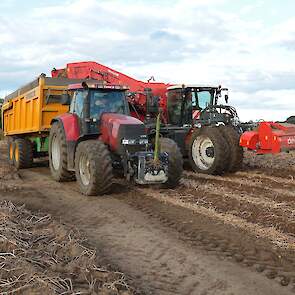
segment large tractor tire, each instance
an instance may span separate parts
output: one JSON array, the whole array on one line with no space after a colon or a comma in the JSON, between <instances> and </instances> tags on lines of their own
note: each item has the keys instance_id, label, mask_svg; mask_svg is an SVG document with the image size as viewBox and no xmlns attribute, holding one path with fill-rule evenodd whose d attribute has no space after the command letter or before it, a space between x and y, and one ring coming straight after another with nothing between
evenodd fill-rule
<instances>
[{"instance_id":1,"label":"large tractor tire","mask_svg":"<svg viewBox=\"0 0 295 295\"><path fill-rule=\"evenodd\" d=\"M88 196L100 195L110 193L113 187L113 171L112 162L111 158L110 153L106 145L102 142L98 140L89 140L82 142L78 145L75 156L75 168L76 178L80 188L81 193Z\"/></svg>"},{"instance_id":2,"label":"large tractor tire","mask_svg":"<svg viewBox=\"0 0 295 295\"><path fill-rule=\"evenodd\" d=\"M74 180L74 172L67 170L67 146L66 139L62 125L58 122L53 123L50 131L49 140L49 165L52 177L58 182L69 181Z\"/></svg>"},{"instance_id":3,"label":"large tractor tire","mask_svg":"<svg viewBox=\"0 0 295 295\"><path fill-rule=\"evenodd\" d=\"M28 168L32 167L33 163L33 154L32 145L30 141L22 138L18 138L14 140L12 144L13 148L13 162L14 166L18 169Z\"/></svg>"},{"instance_id":4,"label":"large tractor tire","mask_svg":"<svg viewBox=\"0 0 295 295\"><path fill-rule=\"evenodd\" d=\"M14 154L15 144L13 138L11 138L9 137L7 141L7 155L8 161L10 165L14 165Z\"/></svg>"},{"instance_id":5,"label":"large tractor tire","mask_svg":"<svg viewBox=\"0 0 295 295\"><path fill-rule=\"evenodd\" d=\"M169 156L168 173L168 178L167 182L163 185L163 187L168 188L174 188L178 185L182 175L183 169L183 157L178 146L175 141L172 140L168 138L162 138L164 137L160 138L160 152L167 152Z\"/></svg>"},{"instance_id":6,"label":"large tractor tire","mask_svg":"<svg viewBox=\"0 0 295 295\"><path fill-rule=\"evenodd\" d=\"M240 145L240 135L233 127L229 126L222 126L224 127L220 127L224 137L228 143L230 156L229 157L228 166L226 170L226 171L231 172L236 172L241 169L243 161L243 149Z\"/></svg>"},{"instance_id":7,"label":"large tractor tire","mask_svg":"<svg viewBox=\"0 0 295 295\"><path fill-rule=\"evenodd\" d=\"M224 173L228 166L229 156L229 147L227 142L220 131L219 127L204 127L200 129L193 132L189 146L189 158L190 164L193 170L198 173L217 175L220 175Z\"/></svg>"}]
</instances>

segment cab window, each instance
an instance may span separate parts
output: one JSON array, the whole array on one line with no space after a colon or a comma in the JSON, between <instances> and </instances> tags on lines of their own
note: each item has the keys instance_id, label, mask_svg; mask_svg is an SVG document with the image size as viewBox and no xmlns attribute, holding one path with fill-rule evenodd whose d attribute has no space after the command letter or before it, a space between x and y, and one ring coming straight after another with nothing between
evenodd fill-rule
<instances>
[{"instance_id":1,"label":"cab window","mask_svg":"<svg viewBox=\"0 0 295 295\"><path fill-rule=\"evenodd\" d=\"M200 109L204 109L209 105L211 104L211 93L208 91L201 91L199 92L198 93L198 105Z\"/></svg>"},{"instance_id":2,"label":"cab window","mask_svg":"<svg viewBox=\"0 0 295 295\"><path fill-rule=\"evenodd\" d=\"M82 117L83 115L83 110L84 100L86 97L88 93L88 91L76 91L74 94L72 102L70 108L70 112L73 113L77 114L78 117Z\"/></svg>"},{"instance_id":3,"label":"cab window","mask_svg":"<svg viewBox=\"0 0 295 295\"><path fill-rule=\"evenodd\" d=\"M167 104L168 108L168 122L171 124L175 125L190 124L192 120L192 96L190 92L185 94L184 99L182 96L182 90L172 90L168 92Z\"/></svg>"},{"instance_id":4,"label":"cab window","mask_svg":"<svg viewBox=\"0 0 295 295\"><path fill-rule=\"evenodd\" d=\"M100 116L104 113L111 113L128 114L127 106L126 105L125 92L116 90L110 91L112 90L106 90L100 89L98 90L91 90L90 93L90 117L93 118L100 118Z\"/></svg>"}]
</instances>

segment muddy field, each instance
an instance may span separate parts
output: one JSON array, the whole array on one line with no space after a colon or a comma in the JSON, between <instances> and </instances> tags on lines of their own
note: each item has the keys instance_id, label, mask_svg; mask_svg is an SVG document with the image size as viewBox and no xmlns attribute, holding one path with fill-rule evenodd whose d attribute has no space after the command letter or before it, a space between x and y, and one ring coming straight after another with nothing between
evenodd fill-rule
<instances>
[{"instance_id":1,"label":"muddy field","mask_svg":"<svg viewBox=\"0 0 295 295\"><path fill-rule=\"evenodd\" d=\"M36 167L27 170L13 171L8 168L5 159L5 145L2 141L1 146L0 189L0 201L11 201L18 206L25 204L26 208L37 214L41 210L45 215L50 214L55 222L69 225L85 237L90 248L96 250L99 264L125 273L129 283L141 294L294 294L295 290L295 167L295 154L284 154L276 156L256 156L246 153L243 170L237 173L220 177L196 174L186 169L180 187L175 190L167 190L129 185L118 178L115 193L110 196L94 197L85 197L80 195L74 182L63 184L52 182L46 162L36 163ZM56 272L54 276L61 276L61 273ZM71 292L63 294L79 294ZM63 273L62 278L68 277Z\"/></svg>"}]
</instances>

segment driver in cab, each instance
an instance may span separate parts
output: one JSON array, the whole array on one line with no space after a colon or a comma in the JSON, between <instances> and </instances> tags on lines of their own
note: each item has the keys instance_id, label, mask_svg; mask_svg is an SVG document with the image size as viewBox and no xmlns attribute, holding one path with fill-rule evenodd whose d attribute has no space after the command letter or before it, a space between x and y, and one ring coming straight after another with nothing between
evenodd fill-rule
<instances>
[{"instance_id":1,"label":"driver in cab","mask_svg":"<svg viewBox=\"0 0 295 295\"><path fill-rule=\"evenodd\" d=\"M106 112L109 112L110 108L107 98L106 99L106 96L97 97L97 96L92 99L91 102L91 107L90 105L91 113L91 117L96 118L100 118L101 115Z\"/></svg>"}]
</instances>

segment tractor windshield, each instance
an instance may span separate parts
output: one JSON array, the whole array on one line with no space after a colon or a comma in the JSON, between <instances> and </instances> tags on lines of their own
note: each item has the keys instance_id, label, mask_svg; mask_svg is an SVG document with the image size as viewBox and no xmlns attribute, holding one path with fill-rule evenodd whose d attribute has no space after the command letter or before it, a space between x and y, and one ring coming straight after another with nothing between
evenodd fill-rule
<instances>
[{"instance_id":1,"label":"tractor windshield","mask_svg":"<svg viewBox=\"0 0 295 295\"><path fill-rule=\"evenodd\" d=\"M196 88L195 89L191 89L192 97L192 106L193 110L200 110L200 111L206 108L207 106L215 104L214 103L214 93L215 93L214 89L207 89L209 90Z\"/></svg>"},{"instance_id":2,"label":"tractor windshield","mask_svg":"<svg viewBox=\"0 0 295 295\"><path fill-rule=\"evenodd\" d=\"M102 114L103 113L114 113L127 114L128 112L128 107L126 103L125 93L124 91L116 90L106 90L102 89L96 90L97 89L93 90L90 90L90 118L99 118Z\"/></svg>"}]
</instances>

